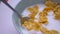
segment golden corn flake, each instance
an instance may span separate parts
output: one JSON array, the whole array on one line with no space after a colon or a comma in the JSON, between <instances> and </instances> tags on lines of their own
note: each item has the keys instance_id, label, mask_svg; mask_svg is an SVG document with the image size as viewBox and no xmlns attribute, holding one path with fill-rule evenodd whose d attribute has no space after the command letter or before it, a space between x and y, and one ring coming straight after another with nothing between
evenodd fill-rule
<instances>
[{"instance_id":1,"label":"golden corn flake","mask_svg":"<svg viewBox=\"0 0 60 34\"><path fill-rule=\"evenodd\" d=\"M37 13L39 10L38 6L36 5L34 5L33 8L35 12L33 13Z\"/></svg>"},{"instance_id":2,"label":"golden corn flake","mask_svg":"<svg viewBox=\"0 0 60 34\"><path fill-rule=\"evenodd\" d=\"M54 19L59 20L60 20L60 15L56 15L55 14Z\"/></svg>"},{"instance_id":3,"label":"golden corn flake","mask_svg":"<svg viewBox=\"0 0 60 34\"><path fill-rule=\"evenodd\" d=\"M40 29L43 34L52 34L48 29L42 26L41 27Z\"/></svg>"},{"instance_id":4,"label":"golden corn flake","mask_svg":"<svg viewBox=\"0 0 60 34\"><path fill-rule=\"evenodd\" d=\"M48 24L48 21L44 22L41 22L46 25Z\"/></svg>"},{"instance_id":5,"label":"golden corn flake","mask_svg":"<svg viewBox=\"0 0 60 34\"><path fill-rule=\"evenodd\" d=\"M24 24L21 25L29 30L32 30L32 27L30 23L32 22L26 21L25 20Z\"/></svg>"},{"instance_id":6,"label":"golden corn flake","mask_svg":"<svg viewBox=\"0 0 60 34\"><path fill-rule=\"evenodd\" d=\"M52 8L51 7L47 7L42 11L46 13L50 12L51 9L52 11Z\"/></svg>"},{"instance_id":7,"label":"golden corn flake","mask_svg":"<svg viewBox=\"0 0 60 34\"><path fill-rule=\"evenodd\" d=\"M58 5L54 10L54 14L60 14L60 5Z\"/></svg>"},{"instance_id":8,"label":"golden corn flake","mask_svg":"<svg viewBox=\"0 0 60 34\"><path fill-rule=\"evenodd\" d=\"M33 9L38 10L39 9L37 5L35 5L34 4Z\"/></svg>"},{"instance_id":9,"label":"golden corn flake","mask_svg":"<svg viewBox=\"0 0 60 34\"><path fill-rule=\"evenodd\" d=\"M47 31L50 31L48 29L42 26L41 26L40 30L43 34L44 33Z\"/></svg>"},{"instance_id":10,"label":"golden corn flake","mask_svg":"<svg viewBox=\"0 0 60 34\"><path fill-rule=\"evenodd\" d=\"M29 25L28 21L25 21L23 25L22 23L22 26L28 26Z\"/></svg>"},{"instance_id":11,"label":"golden corn flake","mask_svg":"<svg viewBox=\"0 0 60 34\"><path fill-rule=\"evenodd\" d=\"M44 32L46 33L42 33L45 34L53 34L49 31Z\"/></svg>"},{"instance_id":12,"label":"golden corn flake","mask_svg":"<svg viewBox=\"0 0 60 34\"><path fill-rule=\"evenodd\" d=\"M51 30L49 31L53 33L51 34L59 34L59 32L55 30Z\"/></svg>"},{"instance_id":13,"label":"golden corn flake","mask_svg":"<svg viewBox=\"0 0 60 34\"><path fill-rule=\"evenodd\" d=\"M44 23L48 23L48 19L45 17L40 17L39 20L40 22L44 24Z\"/></svg>"},{"instance_id":14,"label":"golden corn flake","mask_svg":"<svg viewBox=\"0 0 60 34\"><path fill-rule=\"evenodd\" d=\"M28 11L32 13L34 13L34 9L32 8L28 8Z\"/></svg>"},{"instance_id":15,"label":"golden corn flake","mask_svg":"<svg viewBox=\"0 0 60 34\"><path fill-rule=\"evenodd\" d=\"M38 12L38 6L36 4L34 7L30 8L28 8L28 11L35 14Z\"/></svg>"},{"instance_id":16,"label":"golden corn flake","mask_svg":"<svg viewBox=\"0 0 60 34\"><path fill-rule=\"evenodd\" d=\"M31 11L31 15L30 13L29 15L30 18L34 18L38 11L38 6L36 5L32 8L28 8L29 11Z\"/></svg>"},{"instance_id":17,"label":"golden corn flake","mask_svg":"<svg viewBox=\"0 0 60 34\"><path fill-rule=\"evenodd\" d=\"M58 5L54 10L54 17L56 20L60 20L60 15L59 17L60 13L60 5Z\"/></svg>"},{"instance_id":18,"label":"golden corn flake","mask_svg":"<svg viewBox=\"0 0 60 34\"><path fill-rule=\"evenodd\" d=\"M37 31L40 31L41 24L39 23L35 23L31 25L35 27L32 28Z\"/></svg>"},{"instance_id":19,"label":"golden corn flake","mask_svg":"<svg viewBox=\"0 0 60 34\"><path fill-rule=\"evenodd\" d=\"M39 16L47 16L47 13L45 12L41 12L40 11Z\"/></svg>"},{"instance_id":20,"label":"golden corn flake","mask_svg":"<svg viewBox=\"0 0 60 34\"><path fill-rule=\"evenodd\" d=\"M25 27L29 30L32 30L33 29L31 25L31 24Z\"/></svg>"},{"instance_id":21,"label":"golden corn flake","mask_svg":"<svg viewBox=\"0 0 60 34\"><path fill-rule=\"evenodd\" d=\"M46 6L52 8L50 9L54 9L58 4L57 2L47 1L45 3Z\"/></svg>"},{"instance_id":22,"label":"golden corn flake","mask_svg":"<svg viewBox=\"0 0 60 34\"><path fill-rule=\"evenodd\" d=\"M35 29L33 30L40 31L40 27L38 26L37 26L32 29Z\"/></svg>"},{"instance_id":23,"label":"golden corn flake","mask_svg":"<svg viewBox=\"0 0 60 34\"><path fill-rule=\"evenodd\" d=\"M36 14L29 14L30 19L31 18L34 18Z\"/></svg>"}]
</instances>

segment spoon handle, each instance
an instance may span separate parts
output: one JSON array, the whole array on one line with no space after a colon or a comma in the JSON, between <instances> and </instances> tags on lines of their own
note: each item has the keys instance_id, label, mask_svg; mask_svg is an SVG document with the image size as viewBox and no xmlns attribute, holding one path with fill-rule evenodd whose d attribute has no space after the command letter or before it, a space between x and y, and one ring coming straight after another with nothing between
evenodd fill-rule
<instances>
[{"instance_id":1,"label":"spoon handle","mask_svg":"<svg viewBox=\"0 0 60 34\"><path fill-rule=\"evenodd\" d=\"M21 15L12 7L4 0L0 0L1 1L5 4L12 10L18 15L18 17L22 18L21 17Z\"/></svg>"}]
</instances>

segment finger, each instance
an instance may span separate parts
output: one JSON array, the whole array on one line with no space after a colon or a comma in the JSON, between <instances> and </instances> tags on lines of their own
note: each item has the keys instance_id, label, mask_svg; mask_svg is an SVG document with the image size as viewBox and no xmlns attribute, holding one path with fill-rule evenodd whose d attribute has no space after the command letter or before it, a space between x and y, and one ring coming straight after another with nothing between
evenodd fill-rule
<instances>
[{"instance_id":1,"label":"finger","mask_svg":"<svg viewBox=\"0 0 60 34\"><path fill-rule=\"evenodd\" d=\"M9 0L4 0L7 2Z\"/></svg>"}]
</instances>

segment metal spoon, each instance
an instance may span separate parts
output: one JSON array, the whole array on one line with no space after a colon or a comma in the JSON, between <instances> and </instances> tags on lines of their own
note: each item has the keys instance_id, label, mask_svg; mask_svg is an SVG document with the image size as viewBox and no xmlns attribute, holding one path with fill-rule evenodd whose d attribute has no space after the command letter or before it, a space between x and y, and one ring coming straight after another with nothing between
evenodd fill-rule
<instances>
[{"instance_id":1,"label":"metal spoon","mask_svg":"<svg viewBox=\"0 0 60 34\"><path fill-rule=\"evenodd\" d=\"M17 11L13 8L4 0L0 0L1 1L5 4L12 10L18 15L18 17L22 18L20 19L22 23L21 24L25 23L24 22L24 21L28 21L29 18L27 17L23 17L17 12L19 11Z\"/></svg>"}]
</instances>

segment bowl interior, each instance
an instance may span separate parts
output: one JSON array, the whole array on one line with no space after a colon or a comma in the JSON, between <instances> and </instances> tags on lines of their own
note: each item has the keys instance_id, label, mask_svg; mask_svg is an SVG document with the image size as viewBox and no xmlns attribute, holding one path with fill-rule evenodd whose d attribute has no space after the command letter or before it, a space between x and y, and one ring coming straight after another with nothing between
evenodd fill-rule
<instances>
[{"instance_id":1,"label":"bowl interior","mask_svg":"<svg viewBox=\"0 0 60 34\"><path fill-rule=\"evenodd\" d=\"M17 5L15 9L17 10L20 15L26 7L36 4L44 4L44 0L21 0ZM12 20L13 18L13 23L16 28L20 33L21 34L23 34L21 30L22 28L21 27L21 23L19 19L20 19L15 12L14 14L13 12ZM60 1L60 0L54 0L52 0L57 2L60 3L59 1Z\"/></svg>"}]
</instances>

